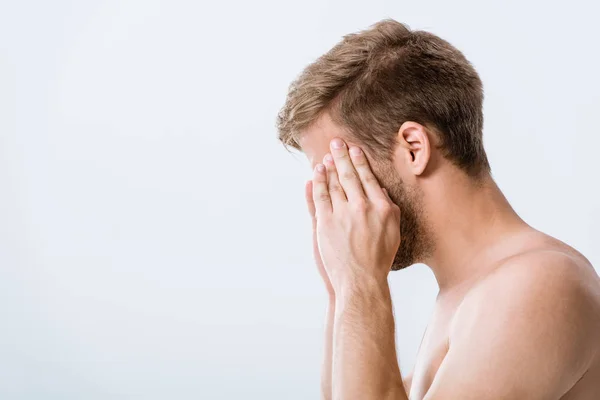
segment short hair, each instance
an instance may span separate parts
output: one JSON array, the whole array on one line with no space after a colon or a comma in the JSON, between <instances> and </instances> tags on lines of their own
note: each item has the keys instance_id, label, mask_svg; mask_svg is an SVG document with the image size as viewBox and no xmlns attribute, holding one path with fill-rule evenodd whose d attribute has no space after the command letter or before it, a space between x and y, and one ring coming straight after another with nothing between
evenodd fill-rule
<instances>
[{"instance_id":1,"label":"short hair","mask_svg":"<svg viewBox=\"0 0 600 400\"><path fill-rule=\"evenodd\" d=\"M429 32L417 30L413 31L406 25L391 19L385 19L360 32L345 35L339 43L307 67L290 85L285 103L277 118L278 138L285 146L300 149L298 138L300 133L311 125L323 112L329 112L334 122L345 128L349 135L371 151L376 159L389 159L396 144L398 130L405 121L413 121L424 125L438 136L440 149L445 157L473 177L491 169L483 146L483 85L475 69L462 53L448 42Z\"/></svg>"}]
</instances>

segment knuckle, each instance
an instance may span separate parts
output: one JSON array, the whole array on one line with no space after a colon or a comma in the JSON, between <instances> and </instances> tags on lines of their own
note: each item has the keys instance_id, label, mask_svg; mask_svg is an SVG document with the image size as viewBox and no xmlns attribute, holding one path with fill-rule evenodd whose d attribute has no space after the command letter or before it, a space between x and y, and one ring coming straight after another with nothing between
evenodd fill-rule
<instances>
[{"instance_id":1,"label":"knuckle","mask_svg":"<svg viewBox=\"0 0 600 400\"><path fill-rule=\"evenodd\" d=\"M368 209L369 205L367 201L363 198L360 198L355 200L351 203L353 210L360 212L366 212Z\"/></svg>"},{"instance_id":2,"label":"knuckle","mask_svg":"<svg viewBox=\"0 0 600 400\"><path fill-rule=\"evenodd\" d=\"M389 202L386 201L382 201L377 203L377 208L379 212L380 213L385 217L392 215L394 211L393 208Z\"/></svg>"},{"instance_id":3,"label":"knuckle","mask_svg":"<svg viewBox=\"0 0 600 400\"><path fill-rule=\"evenodd\" d=\"M343 180L350 181L357 179L356 173L354 171L350 170L347 170L342 173L341 177Z\"/></svg>"},{"instance_id":4,"label":"knuckle","mask_svg":"<svg viewBox=\"0 0 600 400\"><path fill-rule=\"evenodd\" d=\"M340 149L334 153L334 157L338 159L344 159L348 158L348 153L344 149Z\"/></svg>"},{"instance_id":5,"label":"knuckle","mask_svg":"<svg viewBox=\"0 0 600 400\"><path fill-rule=\"evenodd\" d=\"M329 189L330 192L334 192L339 193L343 192L343 189L339 183L331 183Z\"/></svg>"},{"instance_id":6,"label":"knuckle","mask_svg":"<svg viewBox=\"0 0 600 400\"><path fill-rule=\"evenodd\" d=\"M363 175L363 179L365 183L369 184L373 184L377 183L378 185L377 179L372 174L367 171L365 171L365 172Z\"/></svg>"},{"instance_id":7,"label":"knuckle","mask_svg":"<svg viewBox=\"0 0 600 400\"><path fill-rule=\"evenodd\" d=\"M329 193L326 191L322 191L318 193L317 194L317 200L322 201L328 201L330 198Z\"/></svg>"}]
</instances>

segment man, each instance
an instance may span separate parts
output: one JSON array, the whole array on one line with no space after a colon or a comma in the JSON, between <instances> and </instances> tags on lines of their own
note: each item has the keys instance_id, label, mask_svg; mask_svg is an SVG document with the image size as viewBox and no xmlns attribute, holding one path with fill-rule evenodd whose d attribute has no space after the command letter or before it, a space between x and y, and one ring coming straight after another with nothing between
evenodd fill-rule
<instances>
[{"instance_id":1,"label":"man","mask_svg":"<svg viewBox=\"0 0 600 400\"><path fill-rule=\"evenodd\" d=\"M474 68L456 48L433 34L412 30L393 20L383 20L365 31L345 36L342 41L304 70L293 84L278 118L279 138L286 145L304 151L314 168L314 177L306 184L306 200L313 219L315 259L329 295L325 358L322 375L322 398L349 399L477 400L496 399L600 399L600 279L587 259L571 247L528 226L513 210L490 176L490 168L482 143L482 84ZM433 271L440 288L435 308L421 345L412 377L402 379L396 357L392 306L387 279L388 272L419 262L427 264Z\"/></svg>"}]
</instances>

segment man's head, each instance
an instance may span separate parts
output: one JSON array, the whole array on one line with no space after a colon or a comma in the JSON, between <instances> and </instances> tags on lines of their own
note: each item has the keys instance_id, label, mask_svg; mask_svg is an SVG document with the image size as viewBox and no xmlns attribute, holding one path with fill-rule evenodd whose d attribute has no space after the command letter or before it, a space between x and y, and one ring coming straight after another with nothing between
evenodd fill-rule
<instances>
[{"instance_id":1,"label":"man's head","mask_svg":"<svg viewBox=\"0 0 600 400\"><path fill-rule=\"evenodd\" d=\"M329 150L329 141L336 136L363 148L380 183L402 210L401 234L402 242L392 269L399 269L423 260L433 248L432 238L428 234L420 199L423 195L418 180L433 173L440 168L451 168L459 170L476 180L489 173L489 164L482 143L483 114L482 110L483 92L481 80L472 66L460 52L446 41L428 32L410 30L404 24L391 20L384 20L363 31L345 36L340 43L307 67L290 86L286 102L278 117L279 139L287 146L304 151L315 166Z\"/></svg>"}]
</instances>

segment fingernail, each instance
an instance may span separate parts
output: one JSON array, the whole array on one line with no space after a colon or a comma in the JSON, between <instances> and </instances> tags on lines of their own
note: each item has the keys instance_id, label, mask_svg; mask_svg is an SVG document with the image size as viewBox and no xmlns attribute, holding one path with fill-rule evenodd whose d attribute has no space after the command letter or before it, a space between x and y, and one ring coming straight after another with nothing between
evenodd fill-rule
<instances>
[{"instance_id":1,"label":"fingernail","mask_svg":"<svg viewBox=\"0 0 600 400\"><path fill-rule=\"evenodd\" d=\"M324 158L324 162L326 163L330 163L334 161L333 160L331 154L326 154Z\"/></svg>"},{"instance_id":2,"label":"fingernail","mask_svg":"<svg viewBox=\"0 0 600 400\"><path fill-rule=\"evenodd\" d=\"M323 173L325 170L325 169L324 165L320 164L317 164L316 168L317 172Z\"/></svg>"},{"instance_id":3,"label":"fingernail","mask_svg":"<svg viewBox=\"0 0 600 400\"><path fill-rule=\"evenodd\" d=\"M337 138L336 138L331 141L331 146L336 149L340 149L344 147L344 143L341 139Z\"/></svg>"},{"instance_id":4,"label":"fingernail","mask_svg":"<svg viewBox=\"0 0 600 400\"><path fill-rule=\"evenodd\" d=\"M360 148L356 147L351 147L349 151L351 155L357 156L361 155L362 152Z\"/></svg>"}]
</instances>

